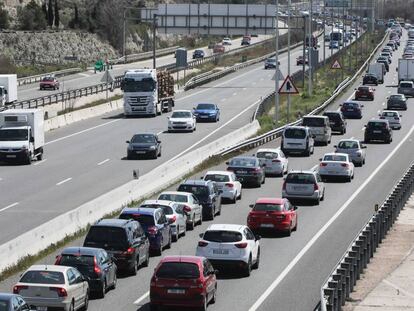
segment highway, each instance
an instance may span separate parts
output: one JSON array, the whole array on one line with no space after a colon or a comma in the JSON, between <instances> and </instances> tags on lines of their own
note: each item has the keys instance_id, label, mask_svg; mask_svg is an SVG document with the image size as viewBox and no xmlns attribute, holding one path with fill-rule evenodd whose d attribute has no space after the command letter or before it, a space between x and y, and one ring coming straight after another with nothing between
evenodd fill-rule
<instances>
[{"instance_id":1,"label":"highway","mask_svg":"<svg viewBox=\"0 0 414 311\"><path fill-rule=\"evenodd\" d=\"M408 111L402 111L402 129L394 131L393 142L389 144L368 144L366 165L355 170L355 178L351 183L333 182L326 184L325 200L318 206L300 205L298 209L298 231L293 233L291 237L275 236L264 236L261 240L261 260L259 269L253 271L249 278L241 278L231 275L219 276L217 302L209 307L210 311L221 310L287 310L298 311L313 310L319 299L319 291L320 287L357 233L374 212L374 204L382 202L394 184L400 177L412 161L414 130L414 99L408 99ZM363 115L362 120L348 120L348 126L346 135L334 135L330 146L315 147L315 154L310 157L289 157L289 169L311 169L318 165L318 160L324 153L333 151L333 147L340 139L353 137L363 140L363 126L371 119L377 117L379 111L384 108L387 95L396 93L395 86L397 82L396 68L397 60L401 55L402 48L394 53L393 62L383 84L375 87L375 101L364 102ZM124 311L141 310L148 310L148 293L150 278L160 257L153 257L148 268L141 269L135 277L120 278L116 291L109 291L105 299L90 301L89 310L120 310ZM222 214L213 223L232 223L245 224L249 206L259 197L272 197L281 196L282 178L267 178L265 184L260 188L243 188L243 199L234 204L223 204ZM172 249L165 251L164 255L183 254L194 255L198 236L211 222L205 222L193 231L188 231L186 236L173 245ZM352 87L331 106L329 110L338 109L341 102L353 98L353 89L362 82L359 78ZM0 284L0 291L8 291L19 276L15 276ZM280 145L278 140L261 147L276 147ZM41 263L53 263L55 256L51 256ZM225 169L225 165L221 164L211 169ZM79 239L72 245L82 245L83 239ZM197 178L203 174L199 173L193 178ZM248 154L256 152L252 149Z\"/></svg>"},{"instance_id":2,"label":"highway","mask_svg":"<svg viewBox=\"0 0 414 311\"><path fill-rule=\"evenodd\" d=\"M57 216L97 197L131 180L133 169L139 169L141 176L162 163L182 153L212 141L248 123L255 109L257 100L272 91L274 70L263 70L263 64L257 64L197 89L179 95L176 102L179 109L191 109L199 102L213 102L218 104L221 110L220 123L199 123L195 133L164 133L167 127L166 115L155 118L142 118L124 119L120 110L103 116L76 123L47 133L44 160L40 162L34 162L32 166L8 165L1 166L0 179L0 244ZM138 132L158 132L163 143L162 157L156 160L125 160L127 146L125 142ZM295 61L296 57L302 54L301 48L297 48L292 51L291 69L292 73L299 69ZM282 54L280 60L282 74L287 75L287 54ZM19 226L15 226L12 221L16 218L20 219ZM322 52L318 55L322 58Z\"/></svg>"}]
</instances>

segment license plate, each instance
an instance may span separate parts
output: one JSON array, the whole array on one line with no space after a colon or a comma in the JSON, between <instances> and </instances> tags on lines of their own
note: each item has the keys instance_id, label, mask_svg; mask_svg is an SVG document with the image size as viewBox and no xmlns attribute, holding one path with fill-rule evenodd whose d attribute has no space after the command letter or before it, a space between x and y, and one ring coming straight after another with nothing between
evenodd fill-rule
<instances>
[{"instance_id":1,"label":"license plate","mask_svg":"<svg viewBox=\"0 0 414 311\"><path fill-rule=\"evenodd\" d=\"M200 118L208 118L208 116L200 116Z\"/></svg>"},{"instance_id":2,"label":"license plate","mask_svg":"<svg viewBox=\"0 0 414 311\"><path fill-rule=\"evenodd\" d=\"M6 158L16 158L16 155L6 155Z\"/></svg>"},{"instance_id":3,"label":"license plate","mask_svg":"<svg viewBox=\"0 0 414 311\"><path fill-rule=\"evenodd\" d=\"M48 309L48 307L37 307L36 310L39 311L47 311Z\"/></svg>"},{"instance_id":4,"label":"license plate","mask_svg":"<svg viewBox=\"0 0 414 311\"><path fill-rule=\"evenodd\" d=\"M381 131L375 130L374 129L373 133L381 133Z\"/></svg>"},{"instance_id":5,"label":"license plate","mask_svg":"<svg viewBox=\"0 0 414 311\"><path fill-rule=\"evenodd\" d=\"M293 189L296 190L305 190L306 188L307 187L299 186L294 186Z\"/></svg>"},{"instance_id":6,"label":"license plate","mask_svg":"<svg viewBox=\"0 0 414 311\"><path fill-rule=\"evenodd\" d=\"M335 122L330 122L329 121L330 125L335 125Z\"/></svg>"},{"instance_id":7,"label":"license plate","mask_svg":"<svg viewBox=\"0 0 414 311\"><path fill-rule=\"evenodd\" d=\"M261 224L260 226L263 228L272 228L275 226L272 224Z\"/></svg>"},{"instance_id":8,"label":"license plate","mask_svg":"<svg viewBox=\"0 0 414 311\"><path fill-rule=\"evenodd\" d=\"M349 109L346 111L352 112L355 110L353 109Z\"/></svg>"},{"instance_id":9,"label":"license plate","mask_svg":"<svg viewBox=\"0 0 414 311\"><path fill-rule=\"evenodd\" d=\"M169 289L166 291L170 294L185 294L185 290L183 289Z\"/></svg>"},{"instance_id":10,"label":"license plate","mask_svg":"<svg viewBox=\"0 0 414 311\"><path fill-rule=\"evenodd\" d=\"M333 171L328 171L328 174L335 174L337 172Z\"/></svg>"},{"instance_id":11,"label":"license plate","mask_svg":"<svg viewBox=\"0 0 414 311\"><path fill-rule=\"evenodd\" d=\"M229 254L229 250L227 249L213 249L213 254L218 254L227 255Z\"/></svg>"},{"instance_id":12,"label":"license plate","mask_svg":"<svg viewBox=\"0 0 414 311\"><path fill-rule=\"evenodd\" d=\"M238 171L238 173L242 174L246 174L248 172L246 171Z\"/></svg>"},{"instance_id":13,"label":"license plate","mask_svg":"<svg viewBox=\"0 0 414 311\"><path fill-rule=\"evenodd\" d=\"M143 151L136 151L136 154L144 154L147 152Z\"/></svg>"}]
</instances>

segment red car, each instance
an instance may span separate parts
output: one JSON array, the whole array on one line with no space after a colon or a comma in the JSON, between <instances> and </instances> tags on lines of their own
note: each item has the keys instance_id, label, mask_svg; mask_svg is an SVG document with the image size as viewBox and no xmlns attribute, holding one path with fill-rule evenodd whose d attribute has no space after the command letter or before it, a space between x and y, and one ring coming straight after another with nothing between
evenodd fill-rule
<instances>
[{"instance_id":1,"label":"red car","mask_svg":"<svg viewBox=\"0 0 414 311\"><path fill-rule=\"evenodd\" d=\"M356 88L355 95L355 100L366 99L373 101L374 99L374 89L368 86L359 86L357 90Z\"/></svg>"},{"instance_id":2,"label":"red car","mask_svg":"<svg viewBox=\"0 0 414 311\"><path fill-rule=\"evenodd\" d=\"M225 52L225 48L224 45L220 44L216 44L213 49L213 53L223 53Z\"/></svg>"},{"instance_id":3,"label":"red car","mask_svg":"<svg viewBox=\"0 0 414 311\"><path fill-rule=\"evenodd\" d=\"M166 256L160 262L155 269L150 285L150 310L156 310L162 306L172 306L198 308L202 310L206 310L209 303L214 303L216 299L217 283L216 274L217 272L206 258L195 256Z\"/></svg>"},{"instance_id":4,"label":"red car","mask_svg":"<svg viewBox=\"0 0 414 311\"><path fill-rule=\"evenodd\" d=\"M251 209L247 218L247 225L252 231L256 232L261 230L265 230L279 232L283 232L290 236L292 230L296 232L298 219L297 212L297 207L290 203L289 200L281 198L259 198L254 205L250 205Z\"/></svg>"},{"instance_id":5,"label":"red car","mask_svg":"<svg viewBox=\"0 0 414 311\"><path fill-rule=\"evenodd\" d=\"M54 90L59 89L59 82L55 77L51 76L44 76L40 82L40 90L48 89L52 89Z\"/></svg>"}]
</instances>

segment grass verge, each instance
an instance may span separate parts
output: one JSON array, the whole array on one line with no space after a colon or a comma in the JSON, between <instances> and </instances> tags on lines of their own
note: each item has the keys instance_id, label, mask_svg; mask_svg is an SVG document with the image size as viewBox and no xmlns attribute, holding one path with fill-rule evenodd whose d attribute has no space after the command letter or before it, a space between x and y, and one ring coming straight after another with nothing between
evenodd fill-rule
<instances>
[{"instance_id":1,"label":"grass verge","mask_svg":"<svg viewBox=\"0 0 414 311\"><path fill-rule=\"evenodd\" d=\"M80 107L76 107L74 108L72 107L68 108L63 109L65 110L58 111L57 115L64 115L64 114L79 110L96 106L113 101L115 101L120 99L124 96L122 95L116 95L111 97L110 97L107 99L101 99L84 105Z\"/></svg>"}]
</instances>

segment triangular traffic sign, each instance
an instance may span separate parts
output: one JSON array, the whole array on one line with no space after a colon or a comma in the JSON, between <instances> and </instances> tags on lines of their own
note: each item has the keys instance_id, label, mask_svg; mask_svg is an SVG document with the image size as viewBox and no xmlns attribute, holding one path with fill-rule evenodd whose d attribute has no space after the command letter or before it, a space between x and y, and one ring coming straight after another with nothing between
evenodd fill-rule
<instances>
[{"instance_id":1,"label":"triangular traffic sign","mask_svg":"<svg viewBox=\"0 0 414 311\"><path fill-rule=\"evenodd\" d=\"M342 69L342 67L339 61L337 60L335 60L331 67L331 69Z\"/></svg>"},{"instance_id":2,"label":"triangular traffic sign","mask_svg":"<svg viewBox=\"0 0 414 311\"><path fill-rule=\"evenodd\" d=\"M107 70L103 76L101 80L101 82L106 83L113 83L114 81L114 79L110 71Z\"/></svg>"},{"instance_id":3,"label":"triangular traffic sign","mask_svg":"<svg viewBox=\"0 0 414 311\"><path fill-rule=\"evenodd\" d=\"M299 94L299 92L293 82L290 76L288 75L281 86L278 92L280 94Z\"/></svg>"},{"instance_id":4,"label":"triangular traffic sign","mask_svg":"<svg viewBox=\"0 0 414 311\"><path fill-rule=\"evenodd\" d=\"M278 79L280 81L285 79L283 75L283 74L280 69L279 69L277 73ZM276 81L276 73L275 73L272 78L271 80Z\"/></svg>"}]
</instances>

